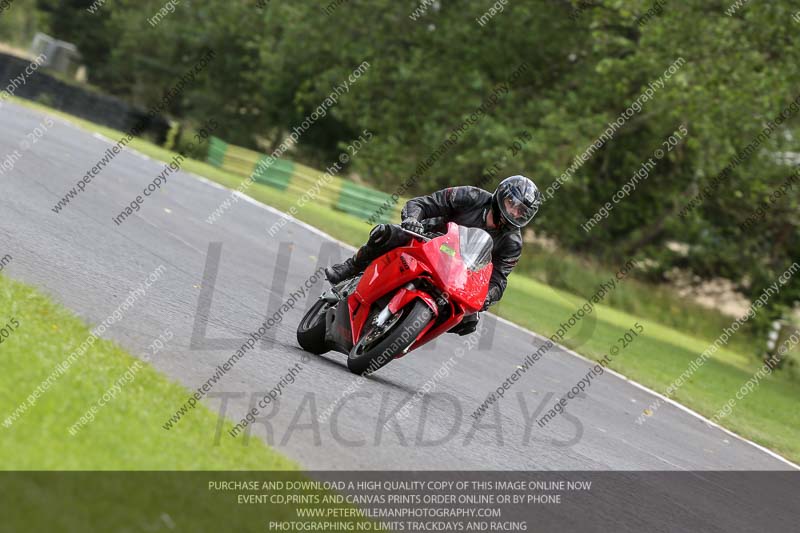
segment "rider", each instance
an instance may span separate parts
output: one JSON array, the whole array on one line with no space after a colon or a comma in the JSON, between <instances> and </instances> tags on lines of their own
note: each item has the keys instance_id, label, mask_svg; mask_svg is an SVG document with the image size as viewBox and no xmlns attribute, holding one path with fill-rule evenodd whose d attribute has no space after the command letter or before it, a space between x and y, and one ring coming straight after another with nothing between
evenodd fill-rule
<instances>
[{"instance_id":1,"label":"rider","mask_svg":"<svg viewBox=\"0 0 800 533\"><path fill-rule=\"evenodd\" d=\"M535 183L520 174L503 179L493 194L477 187L467 186L452 187L409 200L402 210L402 228L417 233L424 233L426 226L438 225L452 221L462 226L482 228L491 236L494 242L492 254L493 269L488 292L481 311L485 311L501 299L507 284L507 277L517 263L522 251L522 238L520 229L530 222L537 212L541 203L541 195ZM375 259L392 249L407 244L411 239L410 235L389 224L380 224L371 231L367 242L350 258L343 263L334 265L325 270L326 277L334 285L352 277L361 272ZM467 315L451 332L463 335L475 332L478 322L478 314Z\"/></svg>"}]
</instances>

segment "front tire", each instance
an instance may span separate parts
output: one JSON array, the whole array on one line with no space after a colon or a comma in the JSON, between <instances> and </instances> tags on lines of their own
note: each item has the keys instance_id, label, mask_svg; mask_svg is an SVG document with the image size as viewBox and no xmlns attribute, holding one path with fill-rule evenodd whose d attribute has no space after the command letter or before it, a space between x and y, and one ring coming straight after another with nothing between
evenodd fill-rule
<instances>
[{"instance_id":1,"label":"front tire","mask_svg":"<svg viewBox=\"0 0 800 533\"><path fill-rule=\"evenodd\" d=\"M325 317L327 311L330 307L329 303L323 299L319 299L308 311L300 322L297 329L297 339L300 346L306 351L319 355L330 351L325 342L326 324Z\"/></svg>"},{"instance_id":2,"label":"front tire","mask_svg":"<svg viewBox=\"0 0 800 533\"><path fill-rule=\"evenodd\" d=\"M385 332L376 332L371 324L365 327L371 327L362 337L349 353L347 362L349 370L355 374L366 375L375 372L387 364L414 343L418 336L435 316L426 303L418 299L399 310L397 315L389 319L389 325Z\"/></svg>"}]
</instances>

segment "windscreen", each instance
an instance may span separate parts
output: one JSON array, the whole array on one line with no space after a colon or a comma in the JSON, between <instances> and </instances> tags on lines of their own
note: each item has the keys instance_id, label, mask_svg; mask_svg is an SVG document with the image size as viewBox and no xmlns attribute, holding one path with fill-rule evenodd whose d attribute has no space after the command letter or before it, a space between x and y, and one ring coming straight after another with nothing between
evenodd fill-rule
<instances>
[{"instance_id":1,"label":"windscreen","mask_svg":"<svg viewBox=\"0 0 800 533\"><path fill-rule=\"evenodd\" d=\"M469 228L461 226L459 228L460 252L461 256L467 269L474 271L479 271L488 265L491 261L491 254L493 246L493 242L488 233L479 228Z\"/></svg>"}]
</instances>

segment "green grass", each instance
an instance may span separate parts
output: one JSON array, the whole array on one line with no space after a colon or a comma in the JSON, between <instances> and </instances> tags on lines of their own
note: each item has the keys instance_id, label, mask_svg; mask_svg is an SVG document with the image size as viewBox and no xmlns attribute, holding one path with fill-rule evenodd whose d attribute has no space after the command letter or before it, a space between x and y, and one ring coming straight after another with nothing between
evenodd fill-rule
<instances>
[{"instance_id":1,"label":"green grass","mask_svg":"<svg viewBox=\"0 0 800 533\"><path fill-rule=\"evenodd\" d=\"M614 358L610 367L632 379L662 393L711 343L652 321L601 305L597 309L594 329L587 335L580 334L580 326L562 343L589 358L599 360L622 335L638 321L644 328L644 333ZM771 376L763 380L756 390L737 403L732 413L721 420L720 424L795 461L800 461L800 390L795 380L782 376ZM721 408L758 369L758 361L731 349L721 348L674 394L673 399L710 418ZM511 282L513 287L497 307L497 314L547 336L554 334L561 323L566 321L585 300L529 279L518 277ZM648 406L637 406L636 417Z\"/></svg>"},{"instance_id":2,"label":"green grass","mask_svg":"<svg viewBox=\"0 0 800 533\"><path fill-rule=\"evenodd\" d=\"M170 381L146 363L116 397L98 412L94 420L73 436L67 431L137 359L109 341L99 340L79 359L9 428L3 422L53 370L89 336L89 328L66 310L52 302L34 289L0 275L0 325L15 319L20 325L0 346L4 364L0 379L0 443L1 470L13 470L297 470L298 466L253 438L244 447L241 438L224 437L215 445L218 416L201 404L168 432L162 425L190 394L184 387ZM169 357L168 348L155 357ZM226 421L223 436L232 425Z\"/></svg>"},{"instance_id":3,"label":"green grass","mask_svg":"<svg viewBox=\"0 0 800 533\"><path fill-rule=\"evenodd\" d=\"M611 368L660 392L666 389L732 320L685 303L661 289L627 279L598 309L596 326L584 343L568 337L564 343L590 358L598 358L637 320L646 327L643 336L612 361ZM503 301L495 310L499 315L542 334L551 335L583 302L583 298L544 284L534 278L545 272L558 272L559 285L586 295L593 293L598 283L611 277L612 273L573 259L549 265L535 259L521 265L521 270L511 276L509 286ZM739 401L733 413L721 421L722 425L786 456L796 462L800 461L800 389L790 376L774 375L763 380L758 388L743 401ZM714 415L758 369L758 361L751 354L752 339L734 338L729 347L718 352L673 396L676 400L709 417ZM364 243L370 227L358 218L310 202L298 211L297 218L322 229L336 238L354 245ZM228 187L235 188L243 178L202 162L186 160L184 169L206 177ZM295 203L297 197L255 183L247 192L253 198L285 211ZM121 133L21 100L26 105L59 115L91 131L96 131L113 138L120 138ZM175 154L143 140L135 140L130 146L152 157L165 161L170 161Z\"/></svg>"},{"instance_id":4,"label":"green grass","mask_svg":"<svg viewBox=\"0 0 800 533\"><path fill-rule=\"evenodd\" d=\"M709 339L715 338L723 328L730 325L731 317L678 296L671 287L661 286L628 278L625 284L611 293L605 303L611 307L645 318L651 319L689 334ZM549 252L532 245L526 245L526 249L516 269L516 273L532 278L545 284L578 295L589 297L594 293L598 285L612 277L616 271L601 263L587 259L565 251ZM746 325L731 342L731 347L743 352L759 354L765 345L763 339L757 339L752 333L751 323Z\"/></svg>"}]
</instances>

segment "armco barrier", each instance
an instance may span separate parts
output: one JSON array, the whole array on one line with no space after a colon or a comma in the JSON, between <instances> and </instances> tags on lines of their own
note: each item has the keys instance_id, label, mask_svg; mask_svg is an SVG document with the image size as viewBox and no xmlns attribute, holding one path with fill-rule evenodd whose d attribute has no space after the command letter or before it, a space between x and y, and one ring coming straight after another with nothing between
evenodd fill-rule
<instances>
[{"instance_id":1,"label":"armco barrier","mask_svg":"<svg viewBox=\"0 0 800 533\"><path fill-rule=\"evenodd\" d=\"M392 206L391 196L371 188L358 185L337 176L328 176L323 172L286 159L279 159L269 166L258 167L258 163L268 157L258 152L229 144L219 138L211 137L207 159L208 163L243 177L252 177L255 181L286 192L300 199L304 197L313 198L313 204L327 206L356 216L365 221L371 220L375 223L385 223L399 220L399 208L405 202L401 200Z\"/></svg>"},{"instance_id":2,"label":"armco barrier","mask_svg":"<svg viewBox=\"0 0 800 533\"><path fill-rule=\"evenodd\" d=\"M293 174L294 163L290 160L278 159L268 166L265 162L260 164L256 164L256 168L254 170L253 177L257 182L266 184L281 190L286 190L288 187ZM269 157L264 155L260 161L266 160Z\"/></svg>"},{"instance_id":3,"label":"armco barrier","mask_svg":"<svg viewBox=\"0 0 800 533\"><path fill-rule=\"evenodd\" d=\"M210 139L207 160L208 163L218 167L222 167L226 150L227 150L228 144L219 138L211 137Z\"/></svg>"},{"instance_id":4,"label":"armco barrier","mask_svg":"<svg viewBox=\"0 0 800 533\"><path fill-rule=\"evenodd\" d=\"M385 223L390 221L394 209L387 210L383 212L380 211L381 206L387 202L391 202L391 196L366 187L361 186L345 181L342 186L338 201L334 208L357 216L364 220L370 219L373 215L378 214L374 219L375 223Z\"/></svg>"},{"instance_id":5,"label":"armco barrier","mask_svg":"<svg viewBox=\"0 0 800 533\"><path fill-rule=\"evenodd\" d=\"M19 80L13 92L14 96L42 103L50 107L101 125L123 132L137 130L139 136L149 136L160 146L165 143L171 126L168 120L160 115L150 116L148 111L130 104L118 98L96 92L76 83L68 83L46 73L43 67L24 78L24 84ZM0 52L0 79L2 83L1 89L5 89L10 82L24 73L32 63L28 60Z\"/></svg>"}]
</instances>

